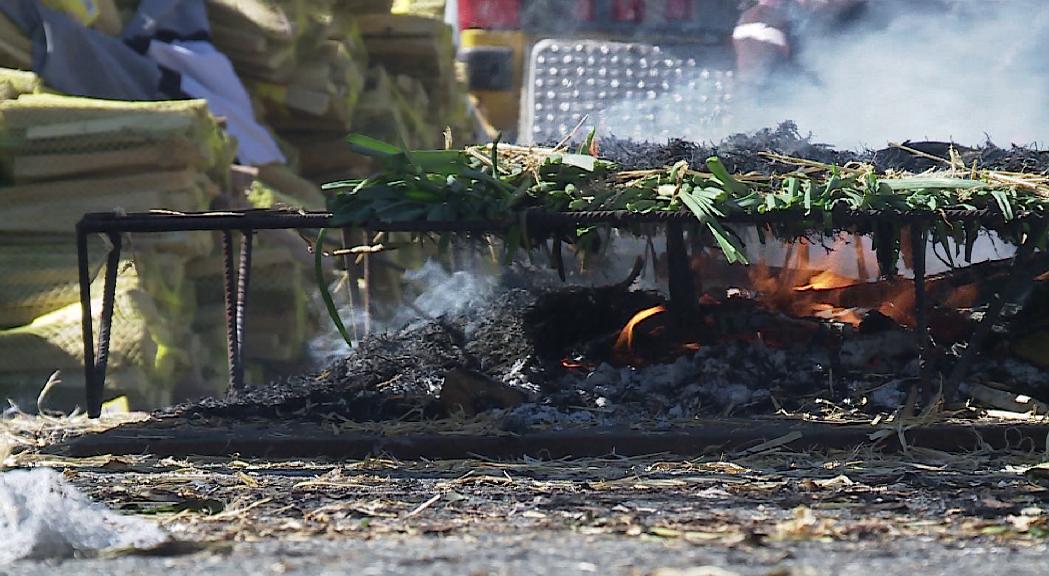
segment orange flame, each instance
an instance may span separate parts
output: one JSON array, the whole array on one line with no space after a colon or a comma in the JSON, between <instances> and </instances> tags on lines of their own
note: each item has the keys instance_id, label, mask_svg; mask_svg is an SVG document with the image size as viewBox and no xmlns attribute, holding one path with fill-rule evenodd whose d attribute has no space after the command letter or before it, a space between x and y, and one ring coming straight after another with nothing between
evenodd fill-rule
<instances>
[{"instance_id":1,"label":"orange flame","mask_svg":"<svg viewBox=\"0 0 1049 576\"><path fill-rule=\"evenodd\" d=\"M794 287L794 290L799 292L803 291L824 290L850 286L860 283L856 280L840 275L829 269L821 272L812 277L805 285Z\"/></svg>"},{"instance_id":2,"label":"orange flame","mask_svg":"<svg viewBox=\"0 0 1049 576\"><path fill-rule=\"evenodd\" d=\"M642 310L635 314L626 324L617 337L614 347L614 351L619 354L625 354L633 351L634 333L636 326L645 320L651 317L666 311L665 306L660 305Z\"/></svg>"}]
</instances>

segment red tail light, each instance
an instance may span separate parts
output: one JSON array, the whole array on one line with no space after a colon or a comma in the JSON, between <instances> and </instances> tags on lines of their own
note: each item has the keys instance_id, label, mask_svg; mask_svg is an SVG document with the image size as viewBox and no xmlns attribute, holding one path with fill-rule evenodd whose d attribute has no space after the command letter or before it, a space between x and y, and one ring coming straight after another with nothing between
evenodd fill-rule
<instances>
[{"instance_id":1,"label":"red tail light","mask_svg":"<svg viewBox=\"0 0 1049 576\"><path fill-rule=\"evenodd\" d=\"M460 29L480 29L501 30L516 29L520 28L520 14L521 0L458 0L458 12Z\"/></svg>"},{"instance_id":2,"label":"red tail light","mask_svg":"<svg viewBox=\"0 0 1049 576\"><path fill-rule=\"evenodd\" d=\"M623 22L639 22L644 20L644 12L645 4L644 0L615 0L613 7L613 20Z\"/></svg>"},{"instance_id":3,"label":"red tail light","mask_svg":"<svg viewBox=\"0 0 1049 576\"><path fill-rule=\"evenodd\" d=\"M692 15L692 3L688 0L667 0L665 18L669 21L683 19L691 19Z\"/></svg>"}]
</instances>

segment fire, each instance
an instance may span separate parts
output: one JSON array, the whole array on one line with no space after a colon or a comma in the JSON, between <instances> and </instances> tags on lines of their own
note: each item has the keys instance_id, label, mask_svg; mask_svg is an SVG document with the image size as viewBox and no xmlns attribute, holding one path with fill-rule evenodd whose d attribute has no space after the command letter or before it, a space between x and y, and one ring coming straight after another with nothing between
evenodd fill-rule
<instances>
[{"instance_id":1,"label":"fire","mask_svg":"<svg viewBox=\"0 0 1049 576\"><path fill-rule=\"evenodd\" d=\"M635 314L626 324L618 335L614 346L614 350L617 355L627 355L633 352L634 348L634 331L638 324L651 317L662 313L666 311L666 307L662 305L658 305L650 308L644 309Z\"/></svg>"},{"instance_id":2,"label":"fire","mask_svg":"<svg viewBox=\"0 0 1049 576\"><path fill-rule=\"evenodd\" d=\"M855 308L841 308L835 307L829 304L812 304L812 315L818 317L852 325L858 327L863 319L863 311Z\"/></svg>"},{"instance_id":3,"label":"fire","mask_svg":"<svg viewBox=\"0 0 1049 576\"><path fill-rule=\"evenodd\" d=\"M846 287L854 285L860 282L852 278L848 278L828 269L821 272L810 278L807 284L794 287L794 291L803 292L801 291L823 290Z\"/></svg>"},{"instance_id":4,"label":"fire","mask_svg":"<svg viewBox=\"0 0 1049 576\"><path fill-rule=\"evenodd\" d=\"M788 247L781 265L777 269L764 263L755 266L751 275L751 283L761 294L760 299L768 307L793 316L813 316L854 325L861 322L870 306L905 324L912 322L909 305L913 300L911 283L883 284L876 290L869 290L872 301L857 301L856 294L867 294L862 287L874 276L871 269L876 260L871 247L861 238L853 237L852 242L842 235L827 250L802 242ZM855 286L859 291L842 291Z\"/></svg>"}]
</instances>

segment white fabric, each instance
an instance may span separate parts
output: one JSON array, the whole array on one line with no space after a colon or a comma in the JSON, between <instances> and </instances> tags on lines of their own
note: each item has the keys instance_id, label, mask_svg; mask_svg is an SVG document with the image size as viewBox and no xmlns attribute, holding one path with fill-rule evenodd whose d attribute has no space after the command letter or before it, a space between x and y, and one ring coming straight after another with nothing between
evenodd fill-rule
<instances>
[{"instance_id":1,"label":"white fabric","mask_svg":"<svg viewBox=\"0 0 1049 576\"><path fill-rule=\"evenodd\" d=\"M67 482L59 472L44 467L30 470L17 470L0 473L0 542L0 567L21 559L48 559L71 558L77 553L97 550L154 547L168 540L168 535L154 523L140 518L118 514L93 501ZM79 573L74 567L69 573ZM7 574L6 566L0 572Z\"/></svg>"},{"instance_id":2,"label":"white fabric","mask_svg":"<svg viewBox=\"0 0 1049 576\"><path fill-rule=\"evenodd\" d=\"M248 94L233 68L231 61L208 41L197 41L168 43L154 40L150 44L147 55L161 65L182 74L181 89L190 97L206 99L209 110L215 115L225 117L227 132L236 138L238 145L238 158L241 163L255 166L273 163L285 163L286 159L268 131L256 121Z\"/></svg>"},{"instance_id":3,"label":"white fabric","mask_svg":"<svg viewBox=\"0 0 1049 576\"><path fill-rule=\"evenodd\" d=\"M761 22L755 22L737 25L732 35L734 40L752 40L770 44L786 49L788 47L788 43L786 35L783 31Z\"/></svg>"}]
</instances>

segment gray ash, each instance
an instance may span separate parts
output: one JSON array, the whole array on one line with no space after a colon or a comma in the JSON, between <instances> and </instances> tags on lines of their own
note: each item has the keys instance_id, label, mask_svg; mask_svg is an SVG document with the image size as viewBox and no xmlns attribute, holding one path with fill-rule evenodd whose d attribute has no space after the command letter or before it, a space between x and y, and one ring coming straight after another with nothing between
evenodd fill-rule
<instances>
[{"instance_id":1,"label":"gray ash","mask_svg":"<svg viewBox=\"0 0 1049 576\"><path fill-rule=\"evenodd\" d=\"M365 338L356 349L321 372L253 388L227 401L212 400L179 406L169 412L174 415L237 418L325 418L333 415L356 421L440 418L462 411L469 415L486 412L501 419L503 428L513 431L582 425L629 426L642 421L668 423L710 416L773 413L780 409L819 411L818 398L852 398L853 406L869 395L874 410L887 410L917 378L916 342L905 329L891 323L871 332L811 319L782 318L782 330L796 329L802 321L823 332L841 333L837 343L816 337L775 347L745 333L714 336L695 350L677 354L670 361L638 367L625 364L608 351L615 334L635 312L663 302L658 294L610 287L551 290L505 290L489 306L434 321L416 323L400 331ZM1009 364L985 368L986 373L998 376L1022 372L1012 359ZM766 313L765 329L776 330L776 317ZM711 314L726 314L724 302Z\"/></svg>"},{"instance_id":2,"label":"gray ash","mask_svg":"<svg viewBox=\"0 0 1049 576\"><path fill-rule=\"evenodd\" d=\"M879 172L891 170L918 172L945 167L942 163L893 147L878 150L846 151L812 141L810 136L803 136L794 122L784 122L774 129L764 129L753 133L733 135L717 144L701 144L674 139L664 144L607 138L599 141L600 154L628 169L659 169L685 159L691 166L702 166L709 157L717 154L730 171L741 173L780 174L794 171L797 167L774 161L760 154L767 151L824 163L840 165L854 161L872 163ZM974 147L945 142L904 141L907 147L941 158L949 158L949 150L952 146L967 166L975 163L983 168L1007 171L1020 171L1043 174L1049 173L1049 152L1028 147L1016 146L1001 148L990 142Z\"/></svg>"}]
</instances>

